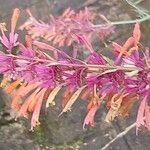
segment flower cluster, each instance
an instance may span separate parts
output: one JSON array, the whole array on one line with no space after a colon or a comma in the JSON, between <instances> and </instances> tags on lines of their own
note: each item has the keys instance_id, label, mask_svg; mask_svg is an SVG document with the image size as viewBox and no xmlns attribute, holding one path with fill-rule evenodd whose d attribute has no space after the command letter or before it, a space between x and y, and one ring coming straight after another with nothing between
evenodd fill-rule
<instances>
[{"instance_id":1,"label":"flower cluster","mask_svg":"<svg viewBox=\"0 0 150 150\"><path fill-rule=\"evenodd\" d=\"M14 96L12 100L11 107L17 111L17 118L21 116L28 118L29 115L32 114L31 123L31 130L39 123L39 117L42 104L45 99L46 101L46 107L55 105L55 98L61 89L65 87L65 91L62 97L62 111L60 115L70 110L75 102L78 98L89 101L87 108L87 114L83 123L83 127L94 124L94 117L102 102L105 101L108 112L106 116L106 121L109 122L119 115L124 116L128 115L129 111L137 100L141 103L137 115L137 130L142 124L150 130L150 113L148 103L149 103L150 89L150 54L148 48L143 48L139 41L141 35L139 23L136 23L132 34L122 46L114 42L112 43L114 55L114 60L112 60L95 51L91 43L91 34L98 33L102 31L107 34L108 32L104 30L104 26L98 29L93 27L89 17L89 15L92 20L94 16L90 14L87 10L82 11L77 14L73 11L69 9L65 11L63 15L57 18L51 16L51 20L50 24L36 21L30 13L30 20L21 27L26 27L32 36L26 35L24 44L18 41L18 35L15 31L16 24L20 14L20 10L15 8L11 21L11 31L8 37L5 35L6 28L0 24L1 33L0 40L1 47L0 58L0 72L3 76L0 86L4 88L7 93L14 93ZM89 53L84 60L75 57L73 50L71 54L50 45L36 40L34 36L40 36L53 41L53 44L57 44L62 47L65 44L69 45L76 41L85 46ZM111 28L109 23L105 28ZM60 31L63 35L59 35Z\"/></svg>"},{"instance_id":2,"label":"flower cluster","mask_svg":"<svg viewBox=\"0 0 150 150\"><path fill-rule=\"evenodd\" d=\"M62 16L56 17L50 14L50 19L49 23L46 23L42 21L37 21L33 16L29 10L27 10L28 13L30 17L20 28L22 30L25 28L28 32L29 35L34 39L41 37L47 41L51 41L54 46L61 47L67 45L67 46L71 46L79 43L87 48L91 51L94 51L90 42L91 40L92 35L97 35L102 41L107 35L112 34L113 30L108 20L102 15L99 15L93 12L88 11L87 7L85 10L81 10L77 13L69 8L61 15ZM93 22L97 21L98 20L102 22L104 21L109 23L107 26L95 27L93 26Z\"/></svg>"}]
</instances>

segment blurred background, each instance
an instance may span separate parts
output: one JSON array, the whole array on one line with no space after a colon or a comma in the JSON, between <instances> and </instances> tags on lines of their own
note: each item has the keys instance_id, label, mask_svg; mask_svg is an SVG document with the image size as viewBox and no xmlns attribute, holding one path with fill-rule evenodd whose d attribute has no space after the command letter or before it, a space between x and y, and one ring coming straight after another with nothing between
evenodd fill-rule
<instances>
[{"instance_id":1,"label":"blurred background","mask_svg":"<svg viewBox=\"0 0 150 150\"><path fill-rule=\"evenodd\" d=\"M91 127L85 130L82 129L82 125L84 118L86 114L86 106L84 102L79 100L73 107L72 112L66 114L59 118L57 117L60 112L59 104L57 107L50 108L47 112L43 107L41 121L41 125L35 128L34 132L29 132L29 126L30 122L24 119L20 119L16 121L13 118L13 113L9 106L10 96L5 94L4 91L0 90L0 150L70 150L99 150L119 133L127 127L136 121L136 116L138 104L131 110L131 114L124 119L120 118L115 119L111 124L106 123L104 120L106 114L105 112L105 108L101 108L96 115L96 123L94 127ZM123 0L0 0L0 22L6 22L9 27L10 25L10 20L13 9L17 7L21 9L21 16L19 20L20 26L28 17L25 9L29 8L34 16L38 19L48 21L49 17L49 14L58 15L62 13L66 9L69 7L77 11L86 7L90 10L95 11L104 15L111 21L117 21L128 20L136 18L136 14L132 8ZM117 140L109 146L108 150L150 150L149 142L150 140L150 133L146 129L142 129L136 137L135 128L128 132L124 137ZM110 46L108 41L115 41L122 44L127 37L132 34L133 25L120 25L115 28L115 34L109 37L107 42L108 46L106 49L105 45L101 44L101 52L105 54L105 55L109 55L109 46ZM142 36L142 41L143 45L148 46L150 45L150 21L147 21L141 24ZM143 0L140 4L141 7L142 5L145 9L150 10L150 0ZM57 96L58 103L62 96ZM97 45L97 42L94 43Z\"/></svg>"}]
</instances>

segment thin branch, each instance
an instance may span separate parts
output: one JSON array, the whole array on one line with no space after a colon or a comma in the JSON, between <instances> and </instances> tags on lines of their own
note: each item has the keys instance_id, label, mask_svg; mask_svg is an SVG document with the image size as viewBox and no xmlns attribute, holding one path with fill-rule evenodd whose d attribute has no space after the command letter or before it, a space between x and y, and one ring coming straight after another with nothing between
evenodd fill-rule
<instances>
[{"instance_id":1,"label":"thin branch","mask_svg":"<svg viewBox=\"0 0 150 150\"><path fill-rule=\"evenodd\" d=\"M124 0L132 7L133 7L133 8L139 15L139 16L143 15L142 16L140 19L130 20L122 21L118 21L110 22L105 24L91 25L95 28L104 27L105 26L118 25L129 24L133 24L139 22L143 22L149 20L150 20L150 16L149 12L137 6L136 7L137 3L133 3L128 0ZM140 0L136 2L138 2L138 3L142 1L143 0Z\"/></svg>"},{"instance_id":2,"label":"thin branch","mask_svg":"<svg viewBox=\"0 0 150 150\"><path fill-rule=\"evenodd\" d=\"M142 70L136 67L127 67L114 65L110 66L112 65L104 65L88 64L86 63L81 61L82 63L83 64L70 63L66 63L52 60L44 59L34 58L24 57L18 56L11 54L6 55L14 58L26 60L30 61L32 60L33 62L33 60L37 62L43 62L48 63L47 66L62 66L77 67L84 67L89 69L90 70L95 71L93 70L98 71L102 69L115 69L122 70L131 71L138 70L138 71Z\"/></svg>"},{"instance_id":3,"label":"thin branch","mask_svg":"<svg viewBox=\"0 0 150 150\"><path fill-rule=\"evenodd\" d=\"M144 18L132 20L122 21L111 22L108 24L103 24L93 25L94 28L105 27L103 26L114 25L118 25L129 24L133 24L139 22L143 22L150 19L150 15L149 15L145 17Z\"/></svg>"},{"instance_id":4,"label":"thin branch","mask_svg":"<svg viewBox=\"0 0 150 150\"><path fill-rule=\"evenodd\" d=\"M133 4L137 4L136 5L144 1L142 0L138 0Z\"/></svg>"},{"instance_id":5,"label":"thin branch","mask_svg":"<svg viewBox=\"0 0 150 150\"><path fill-rule=\"evenodd\" d=\"M124 131L120 133L113 139L109 142L103 147L102 146L101 150L105 150L114 142L125 135L132 129L136 126L136 122L127 127Z\"/></svg>"}]
</instances>

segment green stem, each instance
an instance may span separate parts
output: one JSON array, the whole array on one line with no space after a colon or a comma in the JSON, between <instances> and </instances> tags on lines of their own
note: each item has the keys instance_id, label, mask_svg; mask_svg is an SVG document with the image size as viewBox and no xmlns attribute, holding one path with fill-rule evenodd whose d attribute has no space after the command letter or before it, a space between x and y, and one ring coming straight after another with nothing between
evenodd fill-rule
<instances>
[{"instance_id":1,"label":"green stem","mask_svg":"<svg viewBox=\"0 0 150 150\"><path fill-rule=\"evenodd\" d=\"M139 0L134 3L136 5L142 2L144 0Z\"/></svg>"},{"instance_id":2,"label":"green stem","mask_svg":"<svg viewBox=\"0 0 150 150\"><path fill-rule=\"evenodd\" d=\"M133 24L139 22L143 22L150 19L150 15L147 15L146 17L139 19L132 20L122 21L111 22L108 24L109 23L105 24L93 25L94 28L97 28L106 26L110 25L108 26L114 25L118 25L129 24Z\"/></svg>"},{"instance_id":3,"label":"green stem","mask_svg":"<svg viewBox=\"0 0 150 150\"><path fill-rule=\"evenodd\" d=\"M132 8L133 6L133 9L140 15L141 14L144 16L142 18L133 20L121 21L117 21L104 24L96 25L94 25L92 26L96 28L101 27L107 26L118 25L129 24L133 24L139 22L143 22L150 19L150 17L149 13L148 13L142 9L141 9L137 6L135 6L143 0L138 0L137 2L133 3L131 1L127 0L125 0Z\"/></svg>"}]
</instances>

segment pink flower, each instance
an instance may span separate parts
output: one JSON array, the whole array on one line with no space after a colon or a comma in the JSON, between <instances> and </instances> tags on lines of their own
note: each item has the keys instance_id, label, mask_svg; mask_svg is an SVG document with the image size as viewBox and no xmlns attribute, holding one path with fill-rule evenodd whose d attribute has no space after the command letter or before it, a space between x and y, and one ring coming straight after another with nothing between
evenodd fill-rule
<instances>
[{"instance_id":1,"label":"pink flower","mask_svg":"<svg viewBox=\"0 0 150 150\"><path fill-rule=\"evenodd\" d=\"M141 102L140 106L138 111L136 124L137 128L137 131L135 132L138 132L139 127L142 125L148 128L149 132L150 130L150 112L148 104L149 99L147 98L149 98L149 94L147 94Z\"/></svg>"},{"instance_id":2,"label":"pink flower","mask_svg":"<svg viewBox=\"0 0 150 150\"><path fill-rule=\"evenodd\" d=\"M47 88L49 87L54 88L56 84L57 80L59 80L59 75L58 77L59 72L57 72L57 68L54 66L49 67L44 64L38 64L40 65L35 65L36 80L38 81L42 81L42 85L43 87L47 87Z\"/></svg>"},{"instance_id":3,"label":"pink flower","mask_svg":"<svg viewBox=\"0 0 150 150\"><path fill-rule=\"evenodd\" d=\"M20 27L21 29L26 28L28 32L32 37L33 39L37 37L41 37L47 40L48 41L52 41L53 44L58 46L60 47L65 45L70 46L77 42L82 44L92 52L94 50L93 49L89 41L91 41L91 38L93 34L98 34L99 38L102 40L108 35L112 33L112 28L108 25L100 27L94 27L93 23L98 17L100 21L103 18L93 12L88 11L88 9L82 10L78 13L77 13L69 8L60 16L56 16L50 15L50 19L49 23L46 23L42 21L38 21L34 18L29 10L28 11L30 18ZM103 19L105 21L106 21L106 17L105 20Z\"/></svg>"},{"instance_id":4,"label":"pink flower","mask_svg":"<svg viewBox=\"0 0 150 150\"><path fill-rule=\"evenodd\" d=\"M90 54L86 60L89 64L96 64L99 65L97 64L102 65L106 64L106 62L103 57L99 54L95 52L94 52Z\"/></svg>"},{"instance_id":5,"label":"pink flower","mask_svg":"<svg viewBox=\"0 0 150 150\"><path fill-rule=\"evenodd\" d=\"M16 40L18 40L18 34L10 33L8 39L5 34L2 34L2 36L0 36L0 40L1 42L8 50L10 52L13 50L11 49L15 47L20 43Z\"/></svg>"},{"instance_id":6,"label":"pink flower","mask_svg":"<svg viewBox=\"0 0 150 150\"><path fill-rule=\"evenodd\" d=\"M3 45L9 50L6 50L10 53L11 53L13 48L17 46L19 43L17 40L18 40L18 34L16 33L14 33L16 26L17 21L20 14L20 10L17 8L16 8L13 13L11 20L11 34L10 32L9 37L6 36L3 29L1 27L2 36L0 36L0 40Z\"/></svg>"},{"instance_id":7,"label":"pink flower","mask_svg":"<svg viewBox=\"0 0 150 150\"><path fill-rule=\"evenodd\" d=\"M1 52L0 53L0 65L1 63L0 72L2 74L9 75L14 73L15 64L13 58L9 56L8 56L5 54Z\"/></svg>"}]
</instances>

